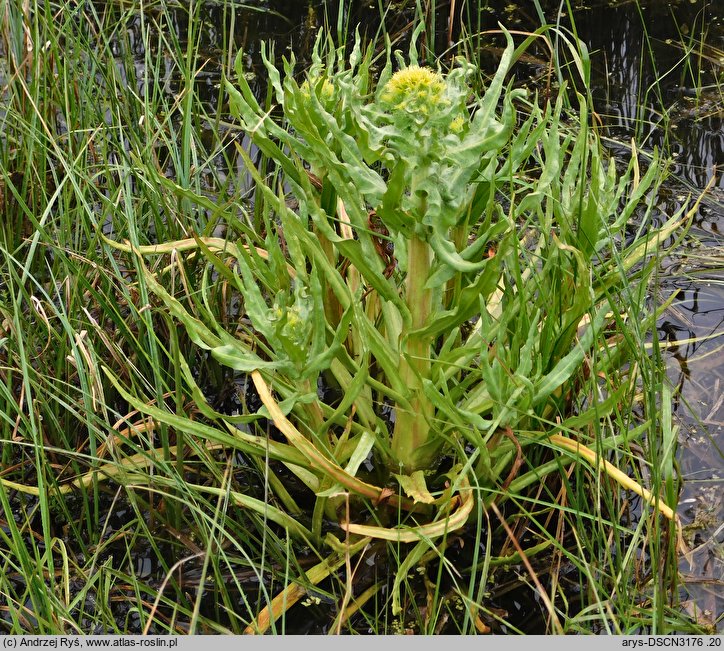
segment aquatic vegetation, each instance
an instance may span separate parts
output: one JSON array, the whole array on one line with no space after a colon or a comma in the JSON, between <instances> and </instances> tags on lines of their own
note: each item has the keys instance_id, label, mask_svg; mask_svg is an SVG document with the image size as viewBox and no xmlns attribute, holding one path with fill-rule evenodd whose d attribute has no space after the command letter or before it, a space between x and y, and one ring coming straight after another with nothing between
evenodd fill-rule
<instances>
[{"instance_id":1,"label":"aquatic vegetation","mask_svg":"<svg viewBox=\"0 0 724 651\"><path fill-rule=\"evenodd\" d=\"M377 80L371 69L372 55L357 43L349 59L320 36L306 80L298 83L292 59L281 74L269 59L264 61L285 121L281 126L256 101L237 59L237 82L227 82L232 111L257 147L278 166L278 174L265 180L241 149L263 201L264 257L252 239L223 245L224 260L200 239L197 244L211 266L242 299L249 326L243 338L234 337L207 313L191 314L148 269L144 280L183 325L194 342L228 367L250 374L265 408L250 418L270 418L286 441L273 444L235 429L233 420L203 407L206 414L226 424L248 453L274 457L316 495L310 541L336 548L344 542L322 532L324 520L337 521L348 536L417 544L400 569L393 591L394 610L400 611L400 590L406 571L443 538L465 525L477 500L490 507L575 460L588 460L594 472L603 471L643 497L654 511L674 520L671 507L606 462L603 457L651 431L653 420L630 432L613 431L593 439L586 431L614 412L619 401L639 384L636 371L626 370L637 345L620 330L629 318L645 333L657 318L641 301L653 266L647 259L686 224L679 214L657 229L639 229L635 238L622 236L632 216L661 174L656 156L643 175L635 156L621 175L606 156L588 122L586 101L581 97L575 127L563 126L564 95L544 108L504 82L517 52L507 32L507 45L497 71L482 97L474 97L466 80L474 69L462 59L447 73L419 66L414 41L407 60L396 54L398 72L390 55ZM136 400L115 383L133 407L176 428L180 419ZM536 446L557 449L558 461L534 453ZM334 402L326 400L318 387L333 387ZM400 514L400 524L385 525L390 511ZM139 255L162 253L159 247L139 247ZM379 406L392 404L392 418L385 417ZM285 198L286 187L295 198L293 210ZM283 490L277 497L289 506L293 504ZM187 383L196 384L184 364ZM374 473L360 471L371 461Z\"/></svg>"},{"instance_id":2,"label":"aquatic vegetation","mask_svg":"<svg viewBox=\"0 0 724 651\"><path fill-rule=\"evenodd\" d=\"M207 3L88 8L52 4L7 7L0 39L7 39L0 153L0 407L3 465L0 475L0 625L10 632L303 632L376 632L605 631L612 632L701 630L677 603L677 429L671 413L679 395L666 385L654 324L663 311L654 275L661 257L685 234L692 211L665 217L652 206L667 165L655 151L619 148L614 162L602 146L590 102L563 85L541 98L519 87L528 38L517 47L503 32L490 52L501 65L489 79L472 61L481 53L473 38L457 45L467 57L436 62L413 47L404 54L360 42L339 47L324 33L303 67L265 53L262 75L247 51L225 67L206 52L208 36L226 54L240 43L213 20ZM588 50L560 29L569 51L552 65L566 79L569 55L587 88ZM212 2L225 19L268 9Z\"/></svg>"}]
</instances>

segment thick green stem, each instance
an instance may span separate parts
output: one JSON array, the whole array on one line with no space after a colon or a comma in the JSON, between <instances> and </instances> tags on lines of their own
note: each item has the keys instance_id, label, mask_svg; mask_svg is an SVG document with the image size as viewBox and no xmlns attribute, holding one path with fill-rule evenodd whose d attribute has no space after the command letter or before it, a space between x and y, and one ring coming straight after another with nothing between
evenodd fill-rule
<instances>
[{"instance_id":1,"label":"thick green stem","mask_svg":"<svg viewBox=\"0 0 724 651\"><path fill-rule=\"evenodd\" d=\"M429 378L431 366L431 338L403 332L400 344L400 377L409 390L408 395L410 410L398 405L396 409L396 418L392 441L393 458L401 467L403 472L408 473L424 468L430 464L437 449L431 438L431 424L434 411L432 405L424 394L423 379ZM413 235L408 244L408 263L405 300L411 315L410 329L412 333L425 325L432 309L432 291L424 288L430 273L431 253L428 243Z\"/></svg>"}]
</instances>

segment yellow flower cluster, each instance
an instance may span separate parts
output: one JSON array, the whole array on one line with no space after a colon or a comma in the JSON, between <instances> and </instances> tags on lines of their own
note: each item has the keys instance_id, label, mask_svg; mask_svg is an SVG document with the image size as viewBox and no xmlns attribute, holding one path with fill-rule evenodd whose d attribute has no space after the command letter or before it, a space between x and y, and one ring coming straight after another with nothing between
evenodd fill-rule
<instances>
[{"instance_id":1,"label":"yellow flower cluster","mask_svg":"<svg viewBox=\"0 0 724 651\"><path fill-rule=\"evenodd\" d=\"M319 94L320 101L325 104L331 100L333 100L335 96L335 87L326 77L323 81ZM318 83L318 79L309 79L304 81L300 87L300 89L305 98L309 98L311 91Z\"/></svg>"},{"instance_id":2,"label":"yellow flower cluster","mask_svg":"<svg viewBox=\"0 0 724 651\"><path fill-rule=\"evenodd\" d=\"M443 76L429 68L414 65L395 73L386 84L380 96L381 101L394 111L400 111L421 116L434 116L436 112L449 106L449 100L445 97L446 83Z\"/></svg>"}]
</instances>

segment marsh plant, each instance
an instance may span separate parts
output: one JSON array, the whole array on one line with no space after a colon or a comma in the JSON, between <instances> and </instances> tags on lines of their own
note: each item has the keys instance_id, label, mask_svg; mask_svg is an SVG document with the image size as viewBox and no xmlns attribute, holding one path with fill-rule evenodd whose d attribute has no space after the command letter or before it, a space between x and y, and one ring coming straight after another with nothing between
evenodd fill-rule
<instances>
[{"instance_id":1,"label":"marsh plant","mask_svg":"<svg viewBox=\"0 0 724 651\"><path fill-rule=\"evenodd\" d=\"M656 526L661 513L672 521L675 497L670 426L665 454L655 468L652 493L611 464L629 462L632 444L659 449L663 422L648 406L660 402L660 369L650 369L642 341L657 318L647 290L660 248L683 230L681 214L655 229L644 204L663 173L655 151L642 171L636 149L621 169L608 158L590 122L586 99L578 96L572 108L564 90L552 104L511 86L509 71L522 51L505 31L507 42L497 71L481 94L472 84L479 71L462 59L446 71L420 64L414 38L407 57L389 50L381 64L357 42L348 55L320 36L309 69L302 74L287 60L281 71L264 55L277 112L258 105L237 58L237 78L226 83L232 113L263 158L258 168L242 148L238 148L256 182L256 205L237 238L195 238L152 246L110 245L136 253L140 260L167 253L204 256L207 266L199 286L172 293L167 277L181 262L153 274L142 262L143 281L185 329L193 342L226 366L251 379L264 406L229 415L210 408L183 356L178 363L198 407L213 427L141 400L113 380L130 405L180 433L237 449L284 472L268 474L270 497L263 503L235 492L232 500L285 527L290 535L318 550L323 562L304 579L316 584L375 539L411 544L399 562L392 592L393 612L401 612L401 590L411 569L443 554L450 535L474 521L480 541L481 513L508 501L521 505L553 476L566 487L573 462L589 468L595 495L607 475L641 496L645 515ZM238 326L232 330L214 315L205 297L218 284L242 300ZM305 593L292 587L269 604L250 629L262 631ZM577 501L578 516L617 520L606 499ZM300 507L300 484L314 497L310 513ZM620 409L625 404L642 404L638 418ZM471 583L467 616L477 622ZM560 630L554 607L549 606L552 627Z\"/></svg>"},{"instance_id":2,"label":"marsh plant","mask_svg":"<svg viewBox=\"0 0 724 651\"><path fill-rule=\"evenodd\" d=\"M538 39L550 36L561 87L544 84L545 100L520 89L526 42L490 50L501 66L491 78L470 64L482 55L486 25L467 2L467 23L456 49L468 59L435 64L429 49L396 54L381 44L398 19L425 22L431 48L436 3L396 3L376 42L341 48L322 37L310 62L306 42L293 50L304 64L282 63L267 49L267 68L258 74L253 24L269 26L272 3L22 3L0 2L0 629L13 633L165 633L318 632L701 632L703 627L680 601L672 508L677 503L676 432L656 334L658 259L685 233L686 214L662 219L657 187L667 168L654 152L616 142L613 162L600 142L592 106L561 83L590 88L588 50L561 27L546 26L541 3Z\"/></svg>"}]
</instances>

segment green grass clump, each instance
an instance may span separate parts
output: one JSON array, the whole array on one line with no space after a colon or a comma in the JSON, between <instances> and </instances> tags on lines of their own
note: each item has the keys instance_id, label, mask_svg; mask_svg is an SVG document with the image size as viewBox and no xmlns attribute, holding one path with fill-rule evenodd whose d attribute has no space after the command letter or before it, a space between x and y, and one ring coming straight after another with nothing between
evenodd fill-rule
<instances>
[{"instance_id":1,"label":"green grass clump","mask_svg":"<svg viewBox=\"0 0 724 651\"><path fill-rule=\"evenodd\" d=\"M168 27L178 18L165 8L145 13L133 3L87 13L48 4L29 15L8 2L2 19L6 50L0 204L0 441L2 449L0 555L0 619L7 632L289 632L312 612L329 632L476 632L523 625L500 611L497 587L522 562L532 587L516 579L515 590L540 594L544 608L539 630L621 632L687 630L676 608L674 430L657 347L646 343L658 313L647 297L659 250L686 227L682 214L653 229L645 206L665 170L656 155L643 172L635 155L619 171L601 147L582 97L571 107L564 92L549 106L511 86L508 73L521 53L509 35L499 68L480 95L470 82L481 73L462 59L449 70L421 66L414 44L406 57L387 50L381 62L357 41L349 56L322 37L303 76L288 61L281 72L265 57L271 93L260 105L238 63L212 107L200 100L196 77L207 63L199 56L194 7L184 43ZM141 66L130 57L129 24L149 43ZM242 164L254 182L253 205L233 172ZM260 153L257 161L233 140L240 129ZM170 68L174 94L164 92L161 71ZM219 119L227 97L235 125ZM235 8L224 5L225 18L233 26Z\"/></svg>"}]
</instances>

